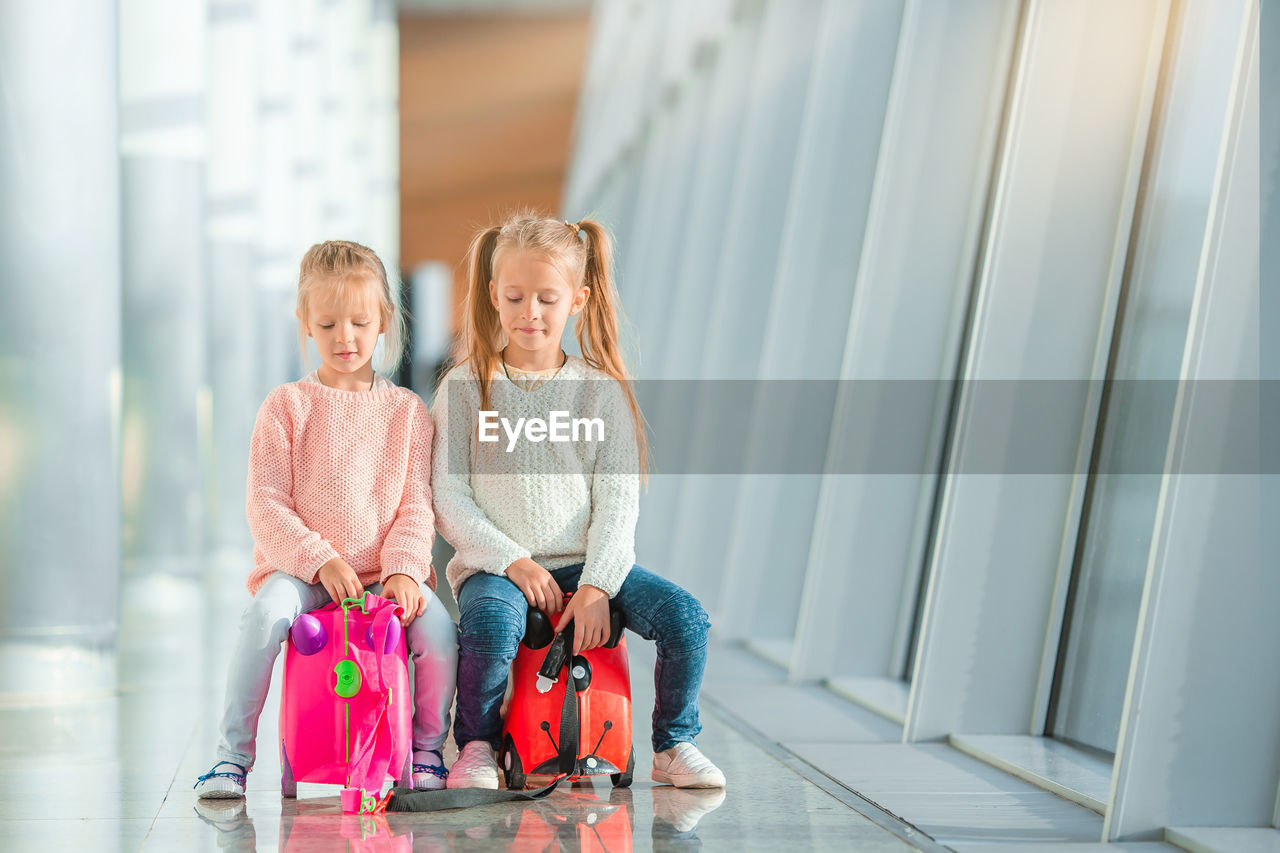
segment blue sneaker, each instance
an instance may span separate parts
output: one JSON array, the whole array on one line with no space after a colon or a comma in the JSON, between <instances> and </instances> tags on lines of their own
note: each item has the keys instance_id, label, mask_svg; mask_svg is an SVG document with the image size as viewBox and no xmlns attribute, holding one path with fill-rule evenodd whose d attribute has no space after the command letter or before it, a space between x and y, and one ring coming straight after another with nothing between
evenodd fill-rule
<instances>
[{"instance_id":1,"label":"blue sneaker","mask_svg":"<svg viewBox=\"0 0 1280 853\"><path fill-rule=\"evenodd\" d=\"M437 790L445 788L448 772L443 765L443 759L441 753L437 750L419 753L420 756L433 756L437 761L430 763L413 763L412 768L412 782L414 790Z\"/></svg>"},{"instance_id":2,"label":"blue sneaker","mask_svg":"<svg viewBox=\"0 0 1280 853\"><path fill-rule=\"evenodd\" d=\"M209 772L199 777L193 788L198 792L198 798L225 799L244 797L247 772L246 767L227 761L218 761ZM227 770L218 770L225 766Z\"/></svg>"}]
</instances>

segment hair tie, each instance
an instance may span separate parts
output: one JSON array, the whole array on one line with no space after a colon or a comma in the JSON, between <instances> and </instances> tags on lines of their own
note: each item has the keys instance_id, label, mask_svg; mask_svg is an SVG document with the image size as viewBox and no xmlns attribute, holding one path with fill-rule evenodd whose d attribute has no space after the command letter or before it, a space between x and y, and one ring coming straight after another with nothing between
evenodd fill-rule
<instances>
[{"instance_id":1,"label":"hair tie","mask_svg":"<svg viewBox=\"0 0 1280 853\"><path fill-rule=\"evenodd\" d=\"M567 227L571 228L575 234L575 236L579 235L580 231L580 226L576 223L572 223L566 220L565 219L564 223Z\"/></svg>"}]
</instances>

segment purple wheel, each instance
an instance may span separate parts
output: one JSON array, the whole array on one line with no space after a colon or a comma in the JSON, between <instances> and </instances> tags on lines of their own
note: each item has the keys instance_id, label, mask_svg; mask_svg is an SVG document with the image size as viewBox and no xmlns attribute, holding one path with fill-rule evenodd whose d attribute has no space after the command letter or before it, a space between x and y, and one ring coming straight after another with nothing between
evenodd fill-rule
<instances>
[{"instance_id":1,"label":"purple wheel","mask_svg":"<svg viewBox=\"0 0 1280 853\"><path fill-rule=\"evenodd\" d=\"M295 647L301 654L309 656L318 652L324 648L327 642L327 631L319 619L309 613L305 613L296 618L290 630L290 635Z\"/></svg>"}]
</instances>

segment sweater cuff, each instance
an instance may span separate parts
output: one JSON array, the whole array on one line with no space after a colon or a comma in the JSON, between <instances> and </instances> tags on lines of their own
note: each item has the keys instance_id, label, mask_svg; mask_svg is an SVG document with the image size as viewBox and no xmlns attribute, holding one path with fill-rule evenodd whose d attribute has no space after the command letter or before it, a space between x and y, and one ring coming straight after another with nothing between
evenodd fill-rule
<instances>
[{"instance_id":1,"label":"sweater cuff","mask_svg":"<svg viewBox=\"0 0 1280 853\"><path fill-rule=\"evenodd\" d=\"M398 554L394 555L382 555L382 567L379 581L384 584L391 575L402 574L411 577L420 585L431 580L433 574L431 564L414 558L411 555Z\"/></svg>"},{"instance_id":2,"label":"sweater cuff","mask_svg":"<svg viewBox=\"0 0 1280 853\"><path fill-rule=\"evenodd\" d=\"M492 561L478 566L482 571L499 576L505 576L506 569L517 560L532 557L531 552L518 548L510 548L493 555Z\"/></svg>"},{"instance_id":3,"label":"sweater cuff","mask_svg":"<svg viewBox=\"0 0 1280 853\"><path fill-rule=\"evenodd\" d=\"M631 565L629 564L616 571L605 571L599 566L592 566L585 569L579 579L579 585L590 585L598 588L605 592L610 599L615 598L631 569Z\"/></svg>"},{"instance_id":4,"label":"sweater cuff","mask_svg":"<svg viewBox=\"0 0 1280 853\"><path fill-rule=\"evenodd\" d=\"M320 539L314 546L306 550L294 563L294 571L288 572L308 584L316 583L319 570L328 562L340 556L334 547L326 540Z\"/></svg>"}]
</instances>

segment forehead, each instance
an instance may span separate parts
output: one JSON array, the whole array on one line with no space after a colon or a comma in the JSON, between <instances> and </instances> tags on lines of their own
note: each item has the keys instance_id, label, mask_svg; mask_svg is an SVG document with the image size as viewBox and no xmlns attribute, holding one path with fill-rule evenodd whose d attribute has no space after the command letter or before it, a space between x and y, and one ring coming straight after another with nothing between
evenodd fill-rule
<instances>
[{"instance_id":1,"label":"forehead","mask_svg":"<svg viewBox=\"0 0 1280 853\"><path fill-rule=\"evenodd\" d=\"M512 287L522 289L558 289L571 290L571 285L561 268L549 258L527 252L513 252L502 256L494 273L495 283L501 287Z\"/></svg>"},{"instance_id":2,"label":"forehead","mask_svg":"<svg viewBox=\"0 0 1280 853\"><path fill-rule=\"evenodd\" d=\"M377 313L379 305L379 296L376 284L370 276L359 274L355 274L318 282L309 300L309 313L313 315L353 315Z\"/></svg>"}]
</instances>

